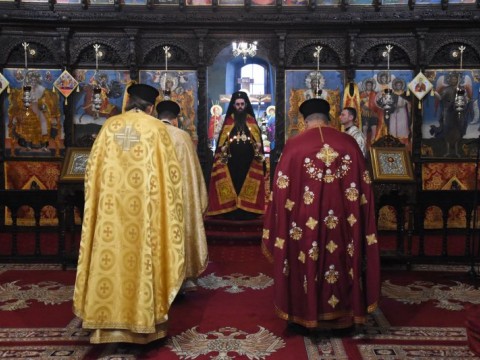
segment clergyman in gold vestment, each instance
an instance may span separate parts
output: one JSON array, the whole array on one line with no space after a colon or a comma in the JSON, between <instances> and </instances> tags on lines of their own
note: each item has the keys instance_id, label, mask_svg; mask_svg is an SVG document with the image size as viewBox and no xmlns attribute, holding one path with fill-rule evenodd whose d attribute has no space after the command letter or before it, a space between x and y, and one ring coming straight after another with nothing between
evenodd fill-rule
<instances>
[{"instance_id":1,"label":"clergyman in gold vestment","mask_svg":"<svg viewBox=\"0 0 480 360\"><path fill-rule=\"evenodd\" d=\"M84 328L93 330L90 341L94 343L125 342L144 344L166 336L169 309L182 284L185 274L183 198L181 168L165 124L151 116L158 91L151 86L136 83L128 88L128 99L124 114L111 117L104 124L91 150L86 170L85 183L85 206L73 306L75 314L82 319Z\"/></svg>"},{"instance_id":2,"label":"clergyman in gold vestment","mask_svg":"<svg viewBox=\"0 0 480 360\"><path fill-rule=\"evenodd\" d=\"M167 125L167 130L170 135L175 148L176 154L182 168L184 207L185 229L185 248L186 278L182 290L185 291L191 291L196 289L196 279L206 268L208 264L208 249L203 218L208 206L208 196L205 181L195 147L189 134L185 131L175 126L175 121L180 111L180 107L176 102L169 100L165 100L158 103L156 107L158 118Z\"/></svg>"}]
</instances>

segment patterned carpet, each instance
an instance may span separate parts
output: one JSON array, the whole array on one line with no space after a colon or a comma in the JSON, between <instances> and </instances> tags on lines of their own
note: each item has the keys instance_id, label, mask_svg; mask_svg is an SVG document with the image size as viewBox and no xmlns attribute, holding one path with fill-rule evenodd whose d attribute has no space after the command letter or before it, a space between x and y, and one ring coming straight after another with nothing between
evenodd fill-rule
<instances>
[{"instance_id":1,"label":"patterned carpet","mask_svg":"<svg viewBox=\"0 0 480 360\"><path fill-rule=\"evenodd\" d=\"M177 297L171 311L170 337L145 346L120 344L94 345L89 344L89 331L82 330L80 320L75 318L71 310L75 269L62 270L58 265L0 265L0 358L23 359L211 359L219 360L240 359L320 359L324 360L355 359L389 360L400 359L437 360L456 359L480 359L468 349L465 322L470 307L480 303L480 292L467 275L468 268L463 266L415 266L409 271L402 266L382 268L382 298L379 309L370 317L369 322L360 333L321 332L305 337L293 331L274 315L272 304L273 283L270 266L262 256L258 245L211 245L209 269L199 279L197 291Z\"/></svg>"}]
</instances>

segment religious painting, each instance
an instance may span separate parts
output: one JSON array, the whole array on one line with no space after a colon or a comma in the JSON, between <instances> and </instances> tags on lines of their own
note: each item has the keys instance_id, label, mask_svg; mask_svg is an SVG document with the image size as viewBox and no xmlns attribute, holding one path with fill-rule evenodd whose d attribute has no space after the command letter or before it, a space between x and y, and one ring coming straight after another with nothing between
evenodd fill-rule
<instances>
[{"instance_id":1,"label":"religious painting","mask_svg":"<svg viewBox=\"0 0 480 360\"><path fill-rule=\"evenodd\" d=\"M53 84L63 71L59 69L38 69L8 68L3 70L3 75L8 80L10 88L9 93L5 98L3 106L3 116L5 127L5 151L7 156L16 157L59 157L63 148L63 125L64 119L63 102Z\"/></svg>"},{"instance_id":2,"label":"religious painting","mask_svg":"<svg viewBox=\"0 0 480 360\"><path fill-rule=\"evenodd\" d=\"M404 5L408 4L408 0L382 0L382 5Z\"/></svg>"},{"instance_id":3,"label":"religious painting","mask_svg":"<svg viewBox=\"0 0 480 360\"><path fill-rule=\"evenodd\" d=\"M186 131L190 134L192 141L196 144L198 143L197 124L197 107L198 97L197 93L198 85L197 75L196 71L168 70L141 70L139 73L139 82L150 85L158 89L160 93L158 101L167 100L172 100L179 104L181 110L178 119L178 127Z\"/></svg>"},{"instance_id":4,"label":"religious painting","mask_svg":"<svg viewBox=\"0 0 480 360\"><path fill-rule=\"evenodd\" d=\"M243 6L244 4L244 0L218 0L218 5L223 6Z\"/></svg>"},{"instance_id":5,"label":"religious painting","mask_svg":"<svg viewBox=\"0 0 480 360\"><path fill-rule=\"evenodd\" d=\"M408 85L409 90L420 100L421 100L430 92L433 87L433 85L426 77L422 72L419 72L415 77Z\"/></svg>"},{"instance_id":6,"label":"religious painting","mask_svg":"<svg viewBox=\"0 0 480 360\"><path fill-rule=\"evenodd\" d=\"M80 4L81 2L81 0L56 0L56 4Z\"/></svg>"},{"instance_id":7,"label":"religious painting","mask_svg":"<svg viewBox=\"0 0 480 360\"><path fill-rule=\"evenodd\" d=\"M73 144L91 144L107 118L121 113L122 109L124 94L126 85L130 82L130 72L127 70L106 70L78 69L73 72L73 76L78 83L77 90L72 93L71 99L73 118L72 134ZM100 102L94 104L94 97L97 90Z\"/></svg>"},{"instance_id":8,"label":"religious painting","mask_svg":"<svg viewBox=\"0 0 480 360\"><path fill-rule=\"evenodd\" d=\"M9 81L0 73L0 94L7 89L9 85Z\"/></svg>"},{"instance_id":9,"label":"religious painting","mask_svg":"<svg viewBox=\"0 0 480 360\"><path fill-rule=\"evenodd\" d=\"M330 5L340 5L341 1L342 0L317 0L317 5L325 6Z\"/></svg>"},{"instance_id":10,"label":"religious painting","mask_svg":"<svg viewBox=\"0 0 480 360\"><path fill-rule=\"evenodd\" d=\"M61 165L59 161L7 161L4 163L5 183L5 190L56 190L60 172ZM31 226L35 225L35 221L33 209L23 205L17 212L17 224L21 226ZM58 222L55 207L47 206L41 210L40 225L57 225ZM10 211L6 208L5 219L6 225L11 225L12 221Z\"/></svg>"},{"instance_id":11,"label":"religious painting","mask_svg":"<svg viewBox=\"0 0 480 360\"><path fill-rule=\"evenodd\" d=\"M341 111L342 104L341 99L343 94L345 78L343 71L325 70L320 71L310 70L292 70L286 72L285 79L286 89L285 93L286 99L285 98L286 107L285 112L286 116L285 125L286 138L293 136L305 130L305 126L303 117L299 111L299 107L304 101L315 97L316 89L321 90L320 97L328 101L331 107L330 116L332 126L336 127L340 129L339 115Z\"/></svg>"},{"instance_id":12,"label":"religious painting","mask_svg":"<svg viewBox=\"0 0 480 360\"><path fill-rule=\"evenodd\" d=\"M123 0L125 5L145 5L147 4L147 0Z\"/></svg>"},{"instance_id":13,"label":"religious painting","mask_svg":"<svg viewBox=\"0 0 480 360\"><path fill-rule=\"evenodd\" d=\"M251 0L251 5L254 6L272 6L276 4L276 1L274 0Z\"/></svg>"},{"instance_id":14,"label":"religious painting","mask_svg":"<svg viewBox=\"0 0 480 360\"><path fill-rule=\"evenodd\" d=\"M282 0L283 7L284 6L304 6L308 5L308 0Z\"/></svg>"},{"instance_id":15,"label":"religious painting","mask_svg":"<svg viewBox=\"0 0 480 360\"><path fill-rule=\"evenodd\" d=\"M72 75L66 70L55 80L54 85L54 87L63 95L65 99L65 103L67 102L66 98L67 99L75 89L78 85L78 83Z\"/></svg>"},{"instance_id":16,"label":"religious painting","mask_svg":"<svg viewBox=\"0 0 480 360\"><path fill-rule=\"evenodd\" d=\"M425 5L436 4L440 4L441 0L416 0L416 5Z\"/></svg>"},{"instance_id":17,"label":"religious painting","mask_svg":"<svg viewBox=\"0 0 480 360\"><path fill-rule=\"evenodd\" d=\"M89 0L91 5L103 5L114 4L114 0Z\"/></svg>"},{"instance_id":18,"label":"religious painting","mask_svg":"<svg viewBox=\"0 0 480 360\"><path fill-rule=\"evenodd\" d=\"M448 4L475 4L476 2L476 0L449 0Z\"/></svg>"},{"instance_id":19,"label":"religious painting","mask_svg":"<svg viewBox=\"0 0 480 360\"><path fill-rule=\"evenodd\" d=\"M446 158L451 159L476 158L478 143L474 140L480 137L480 110L478 101L480 70L440 69L442 70L426 70L425 75L432 84L433 88L429 95L424 97L422 107L422 124L421 157L426 158Z\"/></svg>"},{"instance_id":20,"label":"religious painting","mask_svg":"<svg viewBox=\"0 0 480 360\"><path fill-rule=\"evenodd\" d=\"M90 153L90 148L72 147L68 147L66 153L62 167L60 178L61 181L79 181L83 182L85 175L87 163Z\"/></svg>"},{"instance_id":21,"label":"religious painting","mask_svg":"<svg viewBox=\"0 0 480 360\"><path fill-rule=\"evenodd\" d=\"M353 5L372 6L372 0L349 0L349 5Z\"/></svg>"},{"instance_id":22,"label":"religious painting","mask_svg":"<svg viewBox=\"0 0 480 360\"><path fill-rule=\"evenodd\" d=\"M367 140L367 149L374 142L386 135L392 135L405 145L411 150L413 122L412 113L413 96L408 89L408 85L411 81L414 75L413 71L407 70L357 70L355 77L355 82L358 87L358 108L357 108L359 128L361 128ZM386 89L392 89L389 111L385 112Z\"/></svg>"},{"instance_id":23,"label":"religious painting","mask_svg":"<svg viewBox=\"0 0 480 360\"><path fill-rule=\"evenodd\" d=\"M179 0L154 0L154 5L177 5L179 4Z\"/></svg>"},{"instance_id":24,"label":"religious painting","mask_svg":"<svg viewBox=\"0 0 480 360\"><path fill-rule=\"evenodd\" d=\"M389 181L393 182L412 181L414 180L413 173L413 169L408 149L404 147L399 148L389 147L371 147L370 150L373 174L373 179L376 181Z\"/></svg>"},{"instance_id":25,"label":"religious painting","mask_svg":"<svg viewBox=\"0 0 480 360\"><path fill-rule=\"evenodd\" d=\"M186 0L186 2L185 2L187 6L211 6L212 4L212 0Z\"/></svg>"}]
</instances>

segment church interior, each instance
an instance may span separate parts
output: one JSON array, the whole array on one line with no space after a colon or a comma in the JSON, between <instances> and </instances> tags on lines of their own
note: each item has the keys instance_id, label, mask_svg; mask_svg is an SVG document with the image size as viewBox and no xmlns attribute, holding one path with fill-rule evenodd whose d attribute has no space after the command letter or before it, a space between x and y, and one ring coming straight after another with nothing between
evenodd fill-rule
<instances>
[{"instance_id":1,"label":"church interior","mask_svg":"<svg viewBox=\"0 0 480 360\"><path fill-rule=\"evenodd\" d=\"M306 128L298 106L305 100L319 95L331 104L332 125L342 131L338 116L344 106L358 108L358 126L368 139L367 161L372 172L378 231L385 244L381 256L384 263L454 265L465 266L475 273L480 254L478 203L480 136L480 0L0 0L0 104L2 119L0 126L0 264L61 264L63 268L75 265L82 217L85 162L95 138L106 119L122 112L125 88L132 82L146 83L160 90L160 101L167 95L181 106L178 126L189 133L194 143L208 185L218 133L233 91L243 90L249 94L262 135L267 167L266 194L286 141ZM260 243L262 221L238 224L205 219L206 236L211 243L230 237L231 243ZM39 108L28 107L33 98L39 101ZM388 89L394 100L383 102Z\"/></svg>"}]
</instances>

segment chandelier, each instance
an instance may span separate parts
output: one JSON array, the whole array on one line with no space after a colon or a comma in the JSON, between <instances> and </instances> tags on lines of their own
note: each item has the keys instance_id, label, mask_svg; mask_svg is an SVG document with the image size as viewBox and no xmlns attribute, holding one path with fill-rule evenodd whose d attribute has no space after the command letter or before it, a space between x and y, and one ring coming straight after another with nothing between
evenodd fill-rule
<instances>
[{"instance_id":1,"label":"chandelier","mask_svg":"<svg viewBox=\"0 0 480 360\"><path fill-rule=\"evenodd\" d=\"M318 46L314 48L316 50L313 55L317 60L316 79L315 98L320 98L322 93L322 89L320 89L319 69L320 51L321 53L322 47L320 46Z\"/></svg>"},{"instance_id":2,"label":"chandelier","mask_svg":"<svg viewBox=\"0 0 480 360\"><path fill-rule=\"evenodd\" d=\"M246 62L247 56L253 57L256 55L257 49L257 41L255 41L251 43L240 41L242 42L233 42L232 45L232 50L233 54L235 57L242 56L244 61L245 64Z\"/></svg>"},{"instance_id":3,"label":"chandelier","mask_svg":"<svg viewBox=\"0 0 480 360\"><path fill-rule=\"evenodd\" d=\"M92 108L97 118L101 108L102 102L102 90L100 86L96 80L93 87L92 104ZM95 53L96 67L94 75L95 81L98 71L98 62L99 58L103 57L103 53L100 49L100 45L96 44L93 45Z\"/></svg>"},{"instance_id":4,"label":"chandelier","mask_svg":"<svg viewBox=\"0 0 480 360\"><path fill-rule=\"evenodd\" d=\"M28 117L29 113L29 109L31 104L31 96L32 86L26 81L28 77L27 75L28 71L28 66L27 55L28 51L29 43L23 42L22 45L24 49L25 74L24 78L23 91L23 95L22 99L24 106L26 110L26 114Z\"/></svg>"},{"instance_id":5,"label":"chandelier","mask_svg":"<svg viewBox=\"0 0 480 360\"><path fill-rule=\"evenodd\" d=\"M171 90L169 87L168 90L166 84L167 86L168 68L168 59L171 57L170 48L169 46L165 46L163 47L165 59L165 73L163 79L163 94L164 100L169 100L171 96Z\"/></svg>"},{"instance_id":6,"label":"chandelier","mask_svg":"<svg viewBox=\"0 0 480 360\"><path fill-rule=\"evenodd\" d=\"M465 46L460 46L458 49L460 53L459 55L457 51L454 51L452 55L456 57L460 56L460 74L459 74L456 86L456 90L454 102L455 109L458 113L459 116L464 110L465 110L467 101L466 92L465 88L461 85L462 72L463 62L463 53L466 48Z\"/></svg>"},{"instance_id":7,"label":"chandelier","mask_svg":"<svg viewBox=\"0 0 480 360\"><path fill-rule=\"evenodd\" d=\"M387 83L388 81L387 87L384 91L381 98L379 99L378 104L383 110L385 115L385 119L389 119L390 115L393 111L395 106L393 96L393 90L391 86L390 63L390 53L393 48L393 45L387 45L386 50L382 54L383 57L387 57Z\"/></svg>"}]
</instances>

